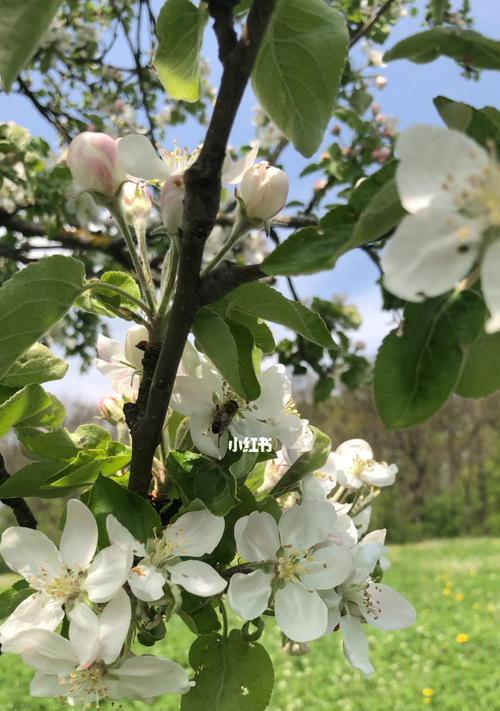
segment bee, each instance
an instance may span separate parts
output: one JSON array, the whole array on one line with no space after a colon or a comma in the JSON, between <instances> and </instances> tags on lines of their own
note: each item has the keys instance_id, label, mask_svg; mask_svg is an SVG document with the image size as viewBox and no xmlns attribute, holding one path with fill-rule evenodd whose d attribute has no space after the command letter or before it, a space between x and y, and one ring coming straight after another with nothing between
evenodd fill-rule
<instances>
[{"instance_id":1,"label":"bee","mask_svg":"<svg viewBox=\"0 0 500 711\"><path fill-rule=\"evenodd\" d=\"M211 424L211 432L220 436L229 428L239 408L238 402L232 398L221 405L216 405L216 411Z\"/></svg>"}]
</instances>

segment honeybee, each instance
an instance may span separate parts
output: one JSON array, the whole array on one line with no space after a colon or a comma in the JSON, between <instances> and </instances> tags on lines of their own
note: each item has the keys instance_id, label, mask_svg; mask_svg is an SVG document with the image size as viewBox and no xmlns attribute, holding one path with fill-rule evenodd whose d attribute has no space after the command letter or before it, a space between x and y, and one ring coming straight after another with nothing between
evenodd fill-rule
<instances>
[{"instance_id":1,"label":"honeybee","mask_svg":"<svg viewBox=\"0 0 500 711\"><path fill-rule=\"evenodd\" d=\"M216 405L216 411L211 424L211 432L220 436L229 428L239 408L238 402L232 398L221 405Z\"/></svg>"}]
</instances>

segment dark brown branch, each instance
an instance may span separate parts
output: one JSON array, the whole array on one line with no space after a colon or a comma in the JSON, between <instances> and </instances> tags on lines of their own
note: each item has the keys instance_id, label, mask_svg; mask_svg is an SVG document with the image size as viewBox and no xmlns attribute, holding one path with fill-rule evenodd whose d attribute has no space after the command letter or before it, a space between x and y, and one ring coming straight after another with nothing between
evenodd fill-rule
<instances>
[{"instance_id":1,"label":"dark brown branch","mask_svg":"<svg viewBox=\"0 0 500 711\"><path fill-rule=\"evenodd\" d=\"M165 336L152 382L145 411L137 413L138 421L132 432L132 456L129 488L146 497L151 484L153 459L160 440L167 410L182 353L199 305L200 270L205 242L215 224L220 203L221 171L232 126L247 84L266 28L277 0L254 0L242 35L234 49L225 56L223 73L219 92L203 146L197 161L185 174L186 187L177 286Z\"/></svg>"},{"instance_id":2,"label":"dark brown branch","mask_svg":"<svg viewBox=\"0 0 500 711\"><path fill-rule=\"evenodd\" d=\"M318 223L318 218L313 215L297 215L291 216L281 215L270 221L273 228L296 229L311 226L316 226ZM220 226L232 226L234 223L234 216L229 216L221 212L217 217L216 224Z\"/></svg>"},{"instance_id":3,"label":"dark brown branch","mask_svg":"<svg viewBox=\"0 0 500 711\"><path fill-rule=\"evenodd\" d=\"M37 522L27 503L21 498L7 498L0 501L11 508L19 525L30 528L35 529L37 528ZM2 484L9 480L10 476L6 469L4 459L0 452L0 484Z\"/></svg>"},{"instance_id":4,"label":"dark brown branch","mask_svg":"<svg viewBox=\"0 0 500 711\"><path fill-rule=\"evenodd\" d=\"M254 265L238 266L232 262L228 261L224 261L221 265L202 279L199 286L198 293L199 305L205 305L214 302L223 297L242 284L261 279L268 276L261 269L261 264Z\"/></svg>"},{"instance_id":5,"label":"dark brown branch","mask_svg":"<svg viewBox=\"0 0 500 711\"><path fill-rule=\"evenodd\" d=\"M214 21L214 31L217 38L219 50L219 59L223 65L226 57L233 51L237 44L237 36L234 29L234 21L232 9L232 3L225 0L208 0L209 12Z\"/></svg>"},{"instance_id":6,"label":"dark brown branch","mask_svg":"<svg viewBox=\"0 0 500 711\"><path fill-rule=\"evenodd\" d=\"M388 11L395 0L386 0L374 14L353 34L350 40L350 47L354 46L357 42L369 33L372 28L384 14Z\"/></svg>"},{"instance_id":7,"label":"dark brown branch","mask_svg":"<svg viewBox=\"0 0 500 711\"><path fill-rule=\"evenodd\" d=\"M20 93L27 97L42 116L55 128L65 141L69 142L71 139L71 135L67 128L62 124L57 115L48 105L44 105L21 77L17 79L20 89Z\"/></svg>"}]
</instances>

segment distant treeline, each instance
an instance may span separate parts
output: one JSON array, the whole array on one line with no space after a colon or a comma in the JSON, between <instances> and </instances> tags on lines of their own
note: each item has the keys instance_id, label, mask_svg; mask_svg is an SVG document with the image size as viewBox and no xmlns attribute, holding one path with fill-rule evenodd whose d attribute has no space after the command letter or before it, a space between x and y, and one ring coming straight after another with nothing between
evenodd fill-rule
<instances>
[{"instance_id":1,"label":"distant treeline","mask_svg":"<svg viewBox=\"0 0 500 711\"><path fill-rule=\"evenodd\" d=\"M370 390L366 389L345 393L319 405L301 404L299 408L302 414L332 437L334 447L351 437L362 437L371 443L376 458L397 463L400 468L396 483L375 501L371 527L387 526L392 542L416 541L426 538L500 534L500 396L496 395L480 401L452 398L444 408L425 424L404 430L388 431L380 421L373 407Z\"/></svg>"}]
</instances>

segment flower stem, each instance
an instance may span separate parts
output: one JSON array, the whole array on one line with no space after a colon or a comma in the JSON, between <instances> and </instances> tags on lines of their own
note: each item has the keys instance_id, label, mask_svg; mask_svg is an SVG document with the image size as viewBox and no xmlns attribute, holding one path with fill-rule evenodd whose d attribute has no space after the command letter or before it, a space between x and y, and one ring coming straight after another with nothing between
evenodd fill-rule
<instances>
[{"instance_id":1,"label":"flower stem","mask_svg":"<svg viewBox=\"0 0 500 711\"><path fill-rule=\"evenodd\" d=\"M156 308L154 293L151 291L138 254L131 231L128 224L124 218L119 204L116 201L110 210L124 238L133 263L134 267L141 289L143 295L149 306L149 311L154 312Z\"/></svg>"},{"instance_id":2,"label":"flower stem","mask_svg":"<svg viewBox=\"0 0 500 711\"><path fill-rule=\"evenodd\" d=\"M162 284L158 312L161 319L166 315L174 286L176 278L179 259L179 251L177 243L172 240L167 254L165 259L162 277Z\"/></svg>"},{"instance_id":3,"label":"flower stem","mask_svg":"<svg viewBox=\"0 0 500 711\"><path fill-rule=\"evenodd\" d=\"M216 255L204 268L201 273L201 277L205 276L221 262L225 256L230 250L242 235L246 233L253 226L253 222L244 216L239 209L230 235L220 250Z\"/></svg>"}]
</instances>

